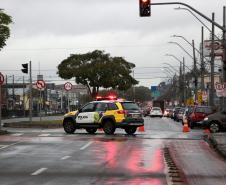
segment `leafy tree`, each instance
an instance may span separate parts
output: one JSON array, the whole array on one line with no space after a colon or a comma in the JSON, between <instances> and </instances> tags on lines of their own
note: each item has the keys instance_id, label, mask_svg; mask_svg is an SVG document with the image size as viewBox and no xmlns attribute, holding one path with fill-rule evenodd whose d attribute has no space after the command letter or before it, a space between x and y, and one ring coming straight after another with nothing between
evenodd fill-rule
<instances>
[{"instance_id":1,"label":"leafy tree","mask_svg":"<svg viewBox=\"0 0 226 185\"><path fill-rule=\"evenodd\" d=\"M88 89L91 96L94 97L98 94L100 88L111 88L121 90L127 90L133 85L139 83L130 75L135 65L132 63L127 62L124 58L120 57L112 57L108 54L104 53L104 51L96 50L95 51L82 54L74 54L70 55L67 59L63 60L58 66L58 73L61 78L66 79L70 79L75 77L76 83L85 85Z\"/></svg>"},{"instance_id":2,"label":"leafy tree","mask_svg":"<svg viewBox=\"0 0 226 185\"><path fill-rule=\"evenodd\" d=\"M0 50L6 45L6 41L9 37L10 35L10 30L8 26L11 22L12 24L12 21L11 16L8 15L4 13L2 9L0 9Z\"/></svg>"}]
</instances>

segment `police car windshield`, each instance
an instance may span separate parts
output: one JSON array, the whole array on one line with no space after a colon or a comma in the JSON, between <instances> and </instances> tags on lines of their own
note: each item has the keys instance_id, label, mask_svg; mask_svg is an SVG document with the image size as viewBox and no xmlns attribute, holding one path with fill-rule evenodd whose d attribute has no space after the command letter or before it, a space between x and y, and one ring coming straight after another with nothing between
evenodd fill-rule
<instances>
[{"instance_id":1,"label":"police car windshield","mask_svg":"<svg viewBox=\"0 0 226 185\"><path fill-rule=\"evenodd\" d=\"M128 110L139 110L139 108L137 104L132 102L123 102L121 103L123 107L123 109Z\"/></svg>"}]
</instances>

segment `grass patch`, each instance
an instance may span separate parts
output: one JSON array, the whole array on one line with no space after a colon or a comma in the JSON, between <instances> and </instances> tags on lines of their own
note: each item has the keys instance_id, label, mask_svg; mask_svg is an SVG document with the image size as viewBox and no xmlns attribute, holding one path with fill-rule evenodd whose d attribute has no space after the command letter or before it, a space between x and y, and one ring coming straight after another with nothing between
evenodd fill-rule
<instances>
[{"instance_id":1,"label":"grass patch","mask_svg":"<svg viewBox=\"0 0 226 185\"><path fill-rule=\"evenodd\" d=\"M32 121L32 123L31 123L28 121L17 122L5 123L4 126L5 127L22 128L58 128L62 127L62 120L43 120L41 121Z\"/></svg>"}]
</instances>

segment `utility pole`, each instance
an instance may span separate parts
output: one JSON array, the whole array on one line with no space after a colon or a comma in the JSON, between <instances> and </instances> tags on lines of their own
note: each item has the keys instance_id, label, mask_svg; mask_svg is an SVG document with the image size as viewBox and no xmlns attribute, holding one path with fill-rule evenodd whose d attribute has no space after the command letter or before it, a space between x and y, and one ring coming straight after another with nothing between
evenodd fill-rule
<instances>
[{"instance_id":1,"label":"utility pole","mask_svg":"<svg viewBox=\"0 0 226 185\"><path fill-rule=\"evenodd\" d=\"M204 62L203 58L204 60L204 56L202 55L204 55L203 51L204 37L204 28L202 25L201 32L201 50L200 54L201 68L201 91L203 92L205 90L204 83L204 75L205 69Z\"/></svg>"},{"instance_id":2,"label":"utility pole","mask_svg":"<svg viewBox=\"0 0 226 185\"><path fill-rule=\"evenodd\" d=\"M180 99L180 103L182 106L183 100L183 91L180 90L180 87L182 87L182 65L180 61L179 74L179 90L180 94L179 92Z\"/></svg>"},{"instance_id":3,"label":"utility pole","mask_svg":"<svg viewBox=\"0 0 226 185\"><path fill-rule=\"evenodd\" d=\"M31 125L32 123L32 114L33 104L32 89L32 65L30 60L29 63L29 68L30 82L29 88L30 90L30 94L29 98L30 96L29 107L29 120Z\"/></svg>"},{"instance_id":4,"label":"utility pole","mask_svg":"<svg viewBox=\"0 0 226 185\"><path fill-rule=\"evenodd\" d=\"M222 69L223 73L223 81L225 84L226 80L226 31L225 33L226 25L226 6L224 6L223 9L223 29L224 27L223 34L223 49L224 47L223 54L223 71ZM223 97L223 108L226 108L226 97Z\"/></svg>"},{"instance_id":5,"label":"utility pole","mask_svg":"<svg viewBox=\"0 0 226 185\"><path fill-rule=\"evenodd\" d=\"M186 102L185 103L186 97L186 85L185 72L185 59L183 56L183 100L184 106Z\"/></svg>"},{"instance_id":6,"label":"utility pole","mask_svg":"<svg viewBox=\"0 0 226 185\"><path fill-rule=\"evenodd\" d=\"M24 118L26 116L25 111L25 86L24 88L25 84L24 75L23 77L23 110Z\"/></svg>"},{"instance_id":7,"label":"utility pole","mask_svg":"<svg viewBox=\"0 0 226 185\"><path fill-rule=\"evenodd\" d=\"M12 96L13 102L12 107L14 111L15 109L15 90L14 86L15 80L14 79L14 75L11 77L13 77L12 84L13 85L12 90Z\"/></svg>"},{"instance_id":8,"label":"utility pole","mask_svg":"<svg viewBox=\"0 0 226 185\"><path fill-rule=\"evenodd\" d=\"M197 77L197 73L196 75L197 71L197 68L196 63L197 63L196 59L195 50L195 45L194 40L192 40L193 52L194 66L194 70L193 68L194 72L194 84L195 88L194 89L195 101L193 102L196 102L197 98L197 81L198 83Z\"/></svg>"},{"instance_id":9,"label":"utility pole","mask_svg":"<svg viewBox=\"0 0 226 185\"><path fill-rule=\"evenodd\" d=\"M214 30L214 25L212 22L212 27L211 42L211 62L210 60L211 68L211 82L209 94L209 104L210 106L214 106L214 58L215 60L214 51L214 33L215 35ZM214 23L215 16L214 12L213 14L212 12L212 20Z\"/></svg>"}]
</instances>

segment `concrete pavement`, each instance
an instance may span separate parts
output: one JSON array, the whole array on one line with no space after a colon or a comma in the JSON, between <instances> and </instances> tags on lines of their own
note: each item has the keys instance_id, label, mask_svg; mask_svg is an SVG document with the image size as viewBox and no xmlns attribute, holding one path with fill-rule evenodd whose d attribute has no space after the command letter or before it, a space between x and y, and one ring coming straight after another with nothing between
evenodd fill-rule
<instances>
[{"instance_id":1,"label":"concrete pavement","mask_svg":"<svg viewBox=\"0 0 226 185\"><path fill-rule=\"evenodd\" d=\"M213 134L206 134L204 137L211 145L215 150L216 148L216 151L224 157L225 160L226 158L226 133L215 133Z\"/></svg>"}]
</instances>

